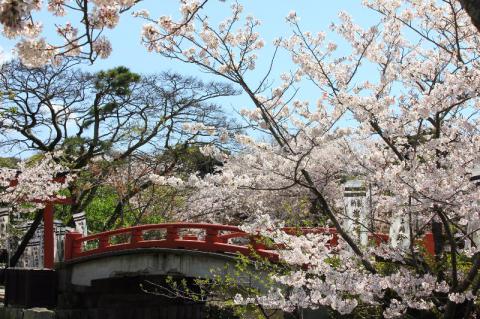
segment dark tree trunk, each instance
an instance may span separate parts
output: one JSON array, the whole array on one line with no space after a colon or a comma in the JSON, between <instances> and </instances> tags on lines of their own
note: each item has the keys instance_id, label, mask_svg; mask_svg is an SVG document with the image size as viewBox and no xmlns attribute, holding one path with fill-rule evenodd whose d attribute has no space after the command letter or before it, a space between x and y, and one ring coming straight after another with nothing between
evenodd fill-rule
<instances>
[{"instance_id":1,"label":"dark tree trunk","mask_svg":"<svg viewBox=\"0 0 480 319\"><path fill-rule=\"evenodd\" d=\"M459 0L463 8L471 18L472 22L479 32L480 32L480 1L476 0Z\"/></svg>"}]
</instances>

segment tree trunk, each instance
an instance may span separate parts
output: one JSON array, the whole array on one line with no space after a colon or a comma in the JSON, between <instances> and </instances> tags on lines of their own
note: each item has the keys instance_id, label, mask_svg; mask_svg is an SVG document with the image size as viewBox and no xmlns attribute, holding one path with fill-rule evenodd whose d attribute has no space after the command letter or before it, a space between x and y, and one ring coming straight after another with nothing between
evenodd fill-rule
<instances>
[{"instance_id":1,"label":"tree trunk","mask_svg":"<svg viewBox=\"0 0 480 319\"><path fill-rule=\"evenodd\" d=\"M459 0L463 8L471 18L473 24L477 29L480 33L480 2L477 0Z\"/></svg>"}]
</instances>

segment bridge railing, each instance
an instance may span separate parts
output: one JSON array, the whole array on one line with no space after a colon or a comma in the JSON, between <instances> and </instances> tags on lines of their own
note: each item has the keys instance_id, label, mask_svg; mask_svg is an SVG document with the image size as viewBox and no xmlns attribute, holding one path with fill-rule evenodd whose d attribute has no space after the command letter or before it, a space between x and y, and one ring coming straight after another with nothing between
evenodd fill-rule
<instances>
[{"instance_id":1,"label":"bridge railing","mask_svg":"<svg viewBox=\"0 0 480 319\"><path fill-rule=\"evenodd\" d=\"M141 248L158 248L185 249L223 253L234 253L249 256L256 254L274 261L278 260L278 256L273 247L267 247L261 238L244 232L236 226L199 223L168 223L166 224L157 224L143 225L109 231L83 237L81 233L71 232L66 234L65 243L65 261L110 252ZM332 246L338 245L338 235L335 228L284 228L283 230L290 234L304 234L308 233L331 234L332 237L328 244ZM434 254L433 237L428 233L420 242L430 254ZM388 236L380 233L373 233L369 235L370 240L378 244L388 242Z\"/></svg>"},{"instance_id":2,"label":"bridge railing","mask_svg":"<svg viewBox=\"0 0 480 319\"><path fill-rule=\"evenodd\" d=\"M252 247L261 257L275 258L275 253L265 248L249 234L242 231L236 226L194 223L172 223L164 224L143 225L109 231L83 237L80 233L67 233L65 241L65 261L77 258L115 251L140 248L163 248L200 250L209 252L252 254Z\"/></svg>"}]
</instances>

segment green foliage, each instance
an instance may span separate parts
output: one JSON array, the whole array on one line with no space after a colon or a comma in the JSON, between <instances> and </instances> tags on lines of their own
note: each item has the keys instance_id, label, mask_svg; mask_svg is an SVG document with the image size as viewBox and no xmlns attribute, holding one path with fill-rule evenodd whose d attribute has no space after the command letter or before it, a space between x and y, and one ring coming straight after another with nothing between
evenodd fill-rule
<instances>
[{"instance_id":1,"label":"green foliage","mask_svg":"<svg viewBox=\"0 0 480 319\"><path fill-rule=\"evenodd\" d=\"M88 229L93 232L98 232L103 230L104 223L110 217L116 206L118 201L118 196L114 189L110 187L106 186L102 186L97 189L96 197L90 202L85 211L88 225Z\"/></svg>"},{"instance_id":2,"label":"green foliage","mask_svg":"<svg viewBox=\"0 0 480 319\"><path fill-rule=\"evenodd\" d=\"M237 255L235 263L227 263L223 266L210 270L212 279L204 279L198 278L191 282L172 277L167 278L165 287L157 287L155 291L161 291L168 294L170 298L180 298L197 302L206 301L209 312L206 318L265 318L257 304L251 304L243 306L235 304L233 298L238 293L245 297L253 297L264 294L270 288L275 284L271 276L273 274L281 274L285 273L286 269L282 264L278 263L274 264L264 259L257 259L253 256L248 257L241 255ZM267 312L272 313L274 310L264 309Z\"/></svg>"},{"instance_id":3,"label":"green foliage","mask_svg":"<svg viewBox=\"0 0 480 319\"><path fill-rule=\"evenodd\" d=\"M7 93L8 99L10 100L14 100L15 98L15 93L11 90L10 89Z\"/></svg>"},{"instance_id":4,"label":"green foliage","mask_svg":"<svg viewBox=\"0 0 480 319\"><path fill-rule=\"evenodd\" d=\"M169 163L177 162L176 163L181 176L186 176L197 172L201 176L208 174L214 173L218 166L222 166L221 162L211 157L202 154L198 146L177 145L176 147L166 150L159 158L159 160Z\"/></svg>"},{"instance_id":5,"label":"green foliage","mask_svg":"<svg viewBox=\"0 0 480 319\"><path fill-rule=\"evenodd\" d=\"M18 112L18 108L14 106L11 107L6 110L6 112L13 114L17 114Z\"/></svg>"},{"instance_id":6,"label":"green foliage","mask_svg":"<svg viewBox=\"0 0 480 319\"><path fill-rule=\"evenodd\" d=\"M33 155L26 160L26 163L28 166L32 166L36 164L40 161L45 158L45 154L41 153L38 153Z\"/></svg>"},{"instance_id":7,"label":"green foliage","mask_svg":"<svg viewBox=\"0 0 480 319\"><path fill-rule=\"evenodd\" d=\"M97 190L95 196L85 209L89 232L90 231L94 233L103 231L105 223L112 215L120 199L119 195L113 187L109 186L100 186ZM126 205L124 208L123 214L121 220L121 225L116 226L127 227L139 224L152 224L161 223L166 221L165 217L159 214L149 214L145 215L139 220L137 220L137 216L138 212L132 210ZM65 222L68 221L69 215L67 212L62 218ZM155 211L155 206L151 208ZM157 190L157 192L161 192L161 190Z\"/></svg>"},{"instance_id":8,"label":"green foliage","mask_svg":"<svg viewBox=\"0 0 480 319\"><path fill-rule=\"evenodd\" d=\"M120 66L106 71L101 71L96 74L95 88L100 91L108 92L115 95L120 96L125 96L131 94L130 85L140 81L140 75L136 73L131 72L128 68L123 66ZM113 106L109 106L106 108L110 108Z\"/></svg>"},{"instance_id":9,"label":"green foliage","mask_svg":"<svg viewBox=\"0 0 480 319\"><path fill-rule=\"evenodd\" d=\"M221 268L211 269L213 279L209 281L206 290L213 300L221 300L214 305L218 308L224 309L232 313L239 318L265 318L257 304L251 304L243 306L235 304L233 300L234 296L238 293L245 297L255 297L263 294L278 284L272 279L272 275L280 275L285 274L290 270L281 263L273 263L266 259L254 255L252 250L252 254L248 257L243 255L237 255L235 264L226 264ZM269 313L273 310L263 309Z\"/></svg>"},{"instance_id":10,"label":"green foliage","mask_svg":"<svg viewBox=\"0 0 480 319\"><path fill-rule=\"evenodd\" d=\"M76 136L74 137L65 138L62 146L62 150L64 154L64 160L63 164L68 167L71 166L74 161L85 152L85 148L89 146L87 139L80 137ZM103 151L107 151L112 148L112 144L110 141L106 141L98 140L96 143L96 152ZM87 120L84 124L88 122ZM90 124L94 122L90 122Z\"/></svg>"},{"instance_id":11,"label":"green foliage","mask_svg":"<svg viewBox=\"0 0 480 319\"><path fill-rule=\"evenodd\" d=\"M375 263L375 267L378 272L379 273L386 276L391 275L397 272L398 272L399 268L398 265L397 265L392 262L387 261L383 262L379 262L381 261Z\"/></svg>"},{"instance_id":12,"label":"green foliage","mask_svg":"<svg viewBox=\"0 0 480 319\"><path fill-rule=\"evenodd\" d=\"M0 157L0 167L13 169L16 168L17 165L19 161L19 159L12 157Z\"/></svg>"},{"instance_id":13,"label":"green foliage","mask_svg":"<svg viewBox=\"0 0 480 319\"><path fill-rule=\"evenodd\" d=\"M282 203L282 212L286 213L285 221L285 225L289 227L311 227L324 226L328 225L328 218L322 214L312 213L313 210L318 209L314 201L312 201L311 196L305 195L298 201L294 204L290 201L286 201Z\"/></svg>"},{"instance_id":14,"label":"green foliage","mask_svg":"<svg viewBox=\"0 0 480 319\"><path fill-rule=\"evenodd\" d=\"M114 113L120 105L117 101L117 98L123 98L129 96L132 92L131 87L134 83L138 83L142 77L139 74L131 72L128 68L122 66L107 70L98 72L95 76L95 88L97 92L97 96L103 96L101 97L110 96L114 98L101 105L97 105L91 108L89 113L93 117L89 119L85 119L82 126L86 129L95 122L94 116L96 114L101 117Z\"/></svg>"},{"instance_id":15,"label":"green foliage","mask_svg":"<svg viewBox=\"0 0 480 319\"><path fill-rule=\"evenodd\" d=\"M85 138L79 136L75 136L73 137L66 137L63 142L62 147L62 149L65 155L65 160L63 164L67 166L67 167L72 165L71 164L68 158L73 157L71 158L75 158L80 155L81 155L81 149L85 148L86 142Z\"/></svg>"},{"instance_id":16,"label":"green foliage","mask_svg":"<svg viewBox=\"0 0 480 319\"><path fill-rule=\"evenodd\" d=\"M330 265L333 268L338 268L342 266L342 262L340 258L336 256L332 256L324 259L326 263Z\"/></svg>"}]
</instances>

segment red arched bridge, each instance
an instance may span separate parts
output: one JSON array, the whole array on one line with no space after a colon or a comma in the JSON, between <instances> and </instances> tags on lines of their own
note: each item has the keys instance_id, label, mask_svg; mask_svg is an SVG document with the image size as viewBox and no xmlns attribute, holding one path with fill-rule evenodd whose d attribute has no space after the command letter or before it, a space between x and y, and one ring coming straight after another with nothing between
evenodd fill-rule
<instances>
[{"instance_id":1,"label":"red arched bridge","mask_svg":"<svg viewBox=\"0 0 480 319\"><path fill-rule=\"evenodd\" d=\"M67 233L65 241L65 262L72 262L79 258L99 255L107 253L118 252L136 249L149 248L180 249L229 254L240 254L248 256L257 255L273 261L278 261L278 255L272 247L266 247L261 238L247 233L236 226L200 223L167 223L143 225L109 231L87 236L74 232ZM332 238L329 243L332 247L338 244L338 236L335 228L282 228L289 234L305 234L309 233L324 234L331 234ZM427 233L419 242L429 254L434 254L434 245L432 233ZM380 233L371 233L368 238L377 244L388 242L388 236Z\"/></svg>"},{"instance_id":2,"label":"red arched bridge","mask_svg":"<svg viewBox=\"0 0 480 319\"><path fill-rule=\"evenodd\" d=\"M275 250L262 244L262 239L247 233L235 226L199 223L168 223L162 224L143 225L109 231L87 236L74 232L66 233L64 257L65 262L72 262L82 257L97 256L105 253L127 251L134 249L158 248L162 249L181 249L207 252L250 255L256 254L274 261L278 260L278 255ZM30 200L30 202L45 204L43 216L44 224L44 268L54 268L54 237L53 226L54 204L68 205L72 203L71 198L59 198L55 196L46 200ZM338 235L335 228L318 228L283 228L287 233L296 234L318 233L331 234L332 238L329 243L332 247L338 244ZM435 251L433 236L430 232L417 242L423 245L429 254L434 255ZM388 236L380 233L370 233L368 238L378 244L388 241ZM60 176L52 179L52 182L64 184L66 176ZM10 188L18 185L18 179L14 179L9 182Z\"/></svg>"}]
</instances>

